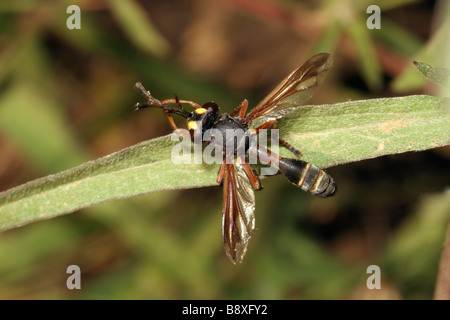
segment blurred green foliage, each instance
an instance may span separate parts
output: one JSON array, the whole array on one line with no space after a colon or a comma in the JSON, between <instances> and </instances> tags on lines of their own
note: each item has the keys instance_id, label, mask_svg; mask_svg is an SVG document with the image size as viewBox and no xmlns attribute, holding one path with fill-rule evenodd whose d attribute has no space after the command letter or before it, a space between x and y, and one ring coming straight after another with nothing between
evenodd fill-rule
<instances>
[{"instance_id":1,"label":"blurred green foliage","mask_svg":"<svg viewBox=\"0 0 450 320\"><path fill-rule=\"evenodd\" d=\"M328 51L336 56L336 70L316 102L333 103L350 99L397 95L396 89L411 93L424 89L425 81L420 72L402 75L403 68L415 60L445 67L433 54L448 49L446 9L431 1L380 1L382 22L380 31L365 29L367 1L322 1L320 8L308 2L268 1L260 11L252 0L235 1L232 5L219 1L79 1L81 12L81 30L68 30L66 24L68 3L32 0L0 3L0 185L3 190L113 152L141 141L168 133L170 129L159 112L133 113L133 105L141 98L133 89L134 82L141 81L157 97L171 97L175 94L202 103L213 99L230 112L245 96L253 105L289 71L313 52ZM336 299L340 298L431 299L433 295L440 253L449 217L448 170L448 148L435 151L386 157L329 169L341 188L335 198L323 200L300 192L280 177L263 180L265 189L256 195L257 229L243 264L234 266L225 258L221 238L221 189L217 187L179 191L165 191L99 205L70 215L36 223L0 233L0 299ZM368 290L365 286L367 265L378 264L382 271L382 290ZM66 268L73 263L81 267L83 289L71 291L66 288ZM432 31L431 24L435 12L441 13L440 21Z\"/></svg>"}]
</instances>

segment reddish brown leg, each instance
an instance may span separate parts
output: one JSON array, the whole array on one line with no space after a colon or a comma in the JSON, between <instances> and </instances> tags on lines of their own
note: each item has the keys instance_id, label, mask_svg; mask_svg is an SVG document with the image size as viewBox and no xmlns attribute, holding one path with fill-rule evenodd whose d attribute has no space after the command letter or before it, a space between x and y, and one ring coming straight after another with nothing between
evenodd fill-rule
<instances>
[{"instance_id":1,"label":"reddish brown leg","mask_svg":"<svg viewBox=\"0 0 450 320\"><path fill-rule=\"evenodd\" d=\"M256 128L255 129L258 134L259 130L265 129L273 125L274 125L275 130L276 128L277 120L271 120L267 122Z\"/></svg>"},{"instance_id":2,"label":"reddish brown leg","mask_svg":"<svg viewBox=\"0 0 450 320\"><path fill-rule=\"evenodd\" d=\"M256 172L257 171L252 170L252 169L248 162L245 160L242 164L245 171L253 186L255 190L259 190L262 188L259 177L258 176Z\"/></svg>"},{"instance_id":3,"label":"reddish brown leg","mask_svg":"<svg viewBox=\"0 0 450 320\"><path fill-rule=\"evenodd\" d=\"M168 99L160 102L162 104L158 105L154 105L148 104L143 105L137 104L136 106L136 110L137 110L150 107L158 107L163 108L164 114L171 127L173 130L177 130L178 128L175 123L170 113L172 113L176 111L176 109L170 109L165 107L166 104L175 103L173 104L181 105L181 103L189 103L192 107L196 108L200 108L202 106L200 106L194 102L182 100Z\"/></svg>"},{"instance_id":4,"label":"reddish brown leg","mask_svg":"<svg viewBox=\"0 0 450 320\"><path fill-rule=\"evenodd\" d=\"M245 98L241 104L242 106L239 116L239 119L244 119L248 105L248 102Z\"/></svg>"},{"instance_id":5,"label":"reddish brown leg","mask_svg":"<svg viewBox=\"0 0 450 320\"><path fill-rule=\"evenodd\" d=\"M287 142L281 139L279 139L279 142L293 153L298 158L300 158L302 154L301 151L300 151L291 145Z\"/></svg>"},{"instance_id":6,"label":"reddish brown leg","mask_svg":"<svg viewBox=\"0 0 450 320\"><path fill-rule=\"evenodd\" d=\"M162 100L161 103L162 105L171 104L188 104L192 106L192 107L197 109L202 107L198 104L194 102L185 100L173 99L164 99L166 100Z\"/></svg>"},{"instance_id":7,"label":"reddish brown leg","mask_svg":"<svg viewBox=\"0 0 450 320\"><path fill-rule=\"evenodd\" d=\"M239 119L243 119L245 115L248 106L248 102L245 98L238 107L231 113L231 117L235 117L239 111L240 110L241 110L239 114Z\"/></svg>"},{"instance_id":8,"label":"reddish brown leg","mask_svg":"<svg viewBox=\"0 0 450 320\"><path fill-rule=\"evenodd\" d=\"M173 119L167 110L164 110L164 114L169 123L173 130L177 130L178 129Z\"/></svg>"},{"instance_id":9,"label":"reddish brown leg","mask_svg":"<svg viewBox=\"0 0 450 320\"><path fill-rule=\"evenodd\" d=\"M215 181L219 184L223 184L222 183L224 177L225 167L225 163L223 163L220 168L218 172L217 180Z\"/></svg>"}]
</instances>

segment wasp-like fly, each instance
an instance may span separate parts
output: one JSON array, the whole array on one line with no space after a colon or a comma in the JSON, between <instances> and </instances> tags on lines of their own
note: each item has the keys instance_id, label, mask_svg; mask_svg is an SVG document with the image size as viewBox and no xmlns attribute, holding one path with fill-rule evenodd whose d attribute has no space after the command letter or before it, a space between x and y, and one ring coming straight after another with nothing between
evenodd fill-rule
<instances>
[{"instance_id":1,"label":"wasp-like fly","mask_svg":"<svg viewBox=\"0 0 450 320\"><path fill-rule=\"evenodd\" d=\"M148 100L147 104L136 104L136 110L148 107L158 107L163 109L166 118L173 129L178 129L171 114L177 114L186 118L192 141L211 142L202 138L205 131L211 129L217 130L223 134L226 141L228 129L239 129L251 135L257 135L260 130L270 128L276 128L277 120L276 112L282 108L292 106L301 106L309 98L324 79L332 64L332 60L329 54L322 53L312 57L301 66L290 74L268 95L254 108L246 115L248 103L245 99L231 114L221 113L218 105L213 102L209 102L201 106L191 101L175 99L157 100L138 82L136 86ZM262 188L258 174L251 167L248 160L249 147L246 147L244 157L238 155L236 150L230 150L235 159L231 162L223 161L219 170L217 180L217 184L223 184L222 234L226 253L232 263L242 262L247 250L248 243L255 226L255 200L254 191ZM282 157L267 149L257 148L257 154L260 160L266 163L277 163L279 169L294 185L319 197L330 197L336 192L336 184L331 176L316 166L298 159L302 153L280 138L280 142L295 154L297 158L288 158ZM255 120L263 118L268 120L254 129L252 125ZM181 104L190 104L193 108L192 112L185 109ZM225 160L227 150L223 149L223 156ZM249 144L244 141L236 141L240 143ZM176 105L172 109L167 105Z\"/></svg>"}]
</instances>

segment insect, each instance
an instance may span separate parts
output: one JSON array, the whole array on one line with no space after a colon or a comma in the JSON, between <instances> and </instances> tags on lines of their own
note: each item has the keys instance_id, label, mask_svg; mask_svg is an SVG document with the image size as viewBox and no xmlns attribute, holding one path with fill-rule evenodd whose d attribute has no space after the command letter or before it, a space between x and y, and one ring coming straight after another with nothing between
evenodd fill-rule
<instances>
[{"instance_id":1,"label":"insect","mask_svg":"<svg viewBox=\"0 0 450 320\"><path fill-rule=\"evenodd\" d=\"M255 107L246 115L248 103L245 99L231 114L221 113L217 103L209 102L201 106L191 101L181 100L177 97L160 101L154 98L139 82L135 85L149 101L145 104L136 104L136 110L151 107L161 108L171 127L177 129L171 114L176 114L187 119L187 124L192 141L207 141L202 137L206 130L211 129L219 130L227 141L227 129L240 129L251 135L258 135L260 130L270 128L277 128L277 116L269 118L282 108L288 106L300 106L311 96L324 79L332 64L332 60L329 54L321 53L312 57L290 74ZM252 169L247 159L249 151L246 141L241 139L235 143L246 145L244 156L238 155L236 150L229 150L223 149L223 158L225 159L227 151L233 155L234 162L224 161L221 165L217 177L217 184L223 184L222 233L225 251L232 263L242 262L247 250L248 244L255 226L255 201L254 190L260 190L262 186L257 172ZM336 192L336 184L330 175L316 166L298 159L302 153L280 138L279 142L293 152L296 158L288 158L282 157L264 148L256 148L259 160L278 164L278 168L293 185L320 197L330 197ZM268 120L254 129L252 124L263 117ZM181 104L188 104L193 108L192 112L185 109ZM176 105L172 109L169 105ZM209 139L207 143L213 143Z\"/></svg>"}]
</instances>

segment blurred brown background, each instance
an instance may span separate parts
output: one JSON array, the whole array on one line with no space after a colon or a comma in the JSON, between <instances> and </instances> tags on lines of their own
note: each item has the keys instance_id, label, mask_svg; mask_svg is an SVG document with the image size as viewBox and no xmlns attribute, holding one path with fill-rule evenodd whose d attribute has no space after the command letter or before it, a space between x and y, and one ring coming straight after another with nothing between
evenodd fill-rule
<instances>
[{"instance_id":1,"label":"blurred brown background","mask_svg":"<svg viewBox=\"0 0 450 320\"><path fill-rule=\"evenodd\" d=\"M170 128L161 113L151 110L133 113L134 103L144 100L134 88L134 83L140 80L158 99L171 98L175 92L180 98L203 103L213 100L229 113L246 97L253 107L284 77L314 53L328 52L334 55L335 64L325 84L311 102L316 104L423 93L434 94L436 89L411 65L413 60L436 63L440 27L446 19L444 1L376 1L381 8L381 30L368 30L366 25L368 1L219 0L171 1L110 1L92 0L76 1L81 9L81 30L68 30L66 8L73 3L28 0L0 4L0 191L6 190L36 178L67 169L142 141L170 133ZM449 180L449 148L428 151L388 156L328 169L339 185L339 193L332 199L317 199L296 189L280 176L263 180L264 190L256 194L256 230L244 262L236 267L228 261L222 247L221 230L222 191L219 187L161 192L107 203L50 220L35 223L0 234L0 299L234 299L432 299L448 215L449 194L444 192ZM66 267L73 264L80 266L82 273L82 290L66 289ZM383 290L368 290L366 268L373 263L381 267Z\"/></svg>"}]
</instances>

